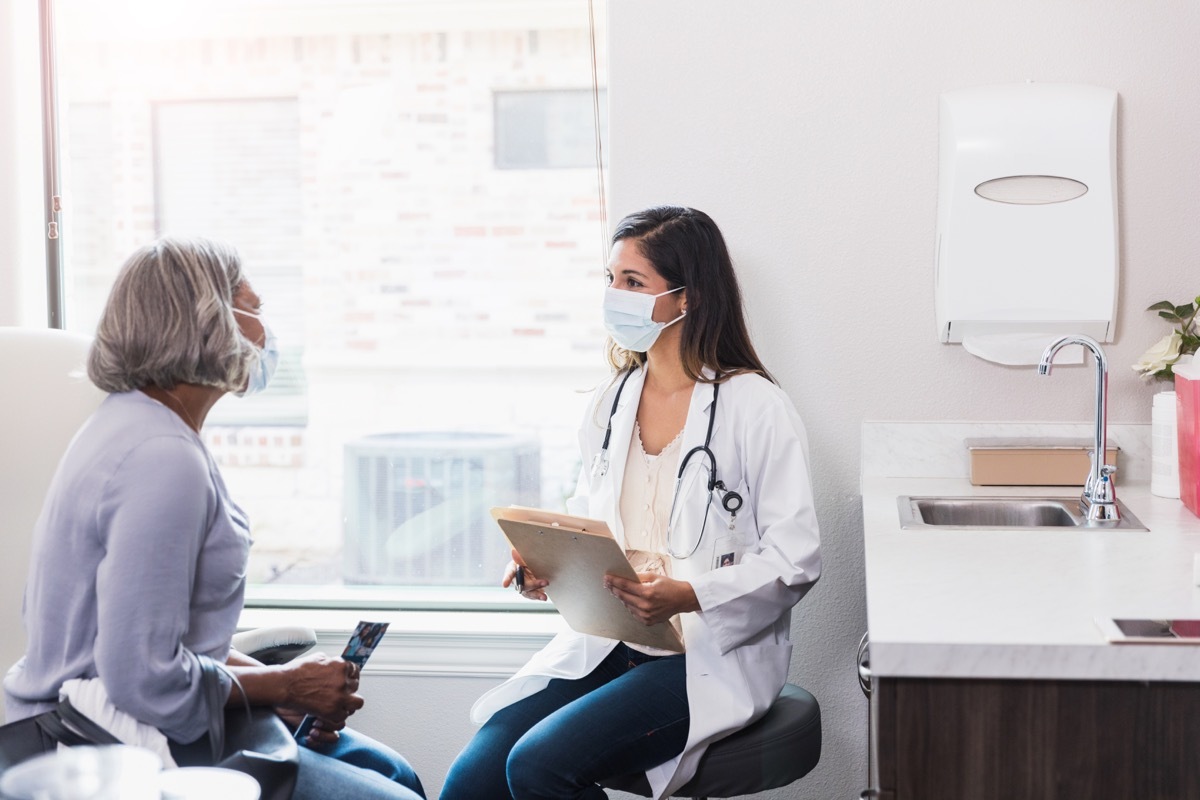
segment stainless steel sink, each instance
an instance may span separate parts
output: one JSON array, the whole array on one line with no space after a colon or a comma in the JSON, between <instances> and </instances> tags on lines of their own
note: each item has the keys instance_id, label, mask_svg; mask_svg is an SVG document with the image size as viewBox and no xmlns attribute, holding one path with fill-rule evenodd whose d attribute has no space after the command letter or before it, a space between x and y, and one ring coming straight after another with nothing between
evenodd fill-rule
<instances>
[{"instance_id":1,"label":"stainless steel sink","mask_svg":"<svg viewBox=\"0 0 1200 800\"><path fill-rule=\"evenodd\" d=\"M1019 497L969 497L899 496L898 500L901 528L907 530L931 528L1035 530L1054 529L1082 529L1149 530L1118 500L1121 519L1111 522L1088 522L1080 510L1079 496L1041 498Z\"/></svg>"}]
</instances>

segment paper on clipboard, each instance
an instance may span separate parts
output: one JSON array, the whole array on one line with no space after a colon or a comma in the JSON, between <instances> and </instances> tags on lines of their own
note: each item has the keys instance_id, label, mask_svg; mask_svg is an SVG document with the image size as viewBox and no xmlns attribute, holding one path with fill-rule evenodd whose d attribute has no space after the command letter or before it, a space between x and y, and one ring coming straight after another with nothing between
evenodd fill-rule
<instances>
[{"instance_id":1,"label":"paper on clipboard","mask_svg":"<svg viewBox=\"0 0 1200 800\"><path fill-rule=\"evenodd\" d=\"M513 506L492 508L491 513L512 545L537 577L549 581L546 592L568 625L576 631L681 653L685 649L674 629L666 622L647 627L629 614L624 605L603 587L604 574L611 574L637 581L637 576L605 522L531 508Z\"/></svg>"}]
</instances>

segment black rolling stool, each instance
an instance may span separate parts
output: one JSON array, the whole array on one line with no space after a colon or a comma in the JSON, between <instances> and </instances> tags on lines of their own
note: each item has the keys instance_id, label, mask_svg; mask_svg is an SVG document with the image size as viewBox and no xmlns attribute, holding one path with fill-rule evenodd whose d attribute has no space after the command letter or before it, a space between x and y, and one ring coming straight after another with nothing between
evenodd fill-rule
<instances>
[{"instance_id":1,"label":"black rolling stool","mask_svg":"<svg viewBox=\"0 0 1200 800\"><path fill-rule=\"evenodd\" d=\"M788 785L810 772L818 764L821 748L821 725L819 704L809 692L793 684L786 684L766 715L751 725L717 742L708 748L701 760L696 775L686 784L673 793L672 797L727 798L753 794ZM652 794L644 774L638 773L601 781L602 787L648 797Z\"/></svg>"}]
</instances>

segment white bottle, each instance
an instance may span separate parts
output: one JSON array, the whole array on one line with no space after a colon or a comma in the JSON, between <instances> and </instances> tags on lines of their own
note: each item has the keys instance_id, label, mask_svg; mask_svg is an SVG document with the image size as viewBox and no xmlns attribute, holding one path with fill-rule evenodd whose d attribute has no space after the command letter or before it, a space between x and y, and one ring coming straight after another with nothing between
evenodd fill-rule
<instances>
[{"instance_id":1,"label":"white bottle","mask_svg":"<svg viewBox=\"0 0 1200 800\"><path fill-rule=\"evenodd\" d=\"M1152 410L1152 433L1151 493L1160 497L1173 498L1180 498L1176 408L1176 393L1172 391L1163 391L1154 395Z\"/></svg>"}]
</instances>

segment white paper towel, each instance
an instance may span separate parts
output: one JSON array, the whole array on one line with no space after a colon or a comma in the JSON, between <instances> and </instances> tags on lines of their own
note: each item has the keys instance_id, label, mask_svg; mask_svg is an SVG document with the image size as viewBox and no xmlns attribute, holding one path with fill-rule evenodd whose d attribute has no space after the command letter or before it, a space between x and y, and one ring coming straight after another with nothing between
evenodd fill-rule
<instances>
[{"instance_id":1,"label":"white paper towel","mask_svg":"<svg viewBox=\"0 0 1200 800\"><path fill-rule=\"evenodd\" d=\"M1172 391L1160 391L1153 396L1151 427L1152 437L1152 466L1150 490L1153 495L1169 498L1180 498L1180 486L1178 454L1176 393Z\"/></svg>"},{"instance_id":2,"label":"white paper towel","mask_svg":"<svg viewBox=\"0 0 1200 800\"><path fill-rule=\"evenodd\" d=\"M1006 365L1037 365L1045 349L1054 341L1059 338L1061 334L1035 333L1013 334L987 334L967 335L963 339L962 345L968 352L982 359ZM1075 345L1060 350L1054 360L1055 365L1083 363L1084 347Z\"/></svg>"}]
</instances>

